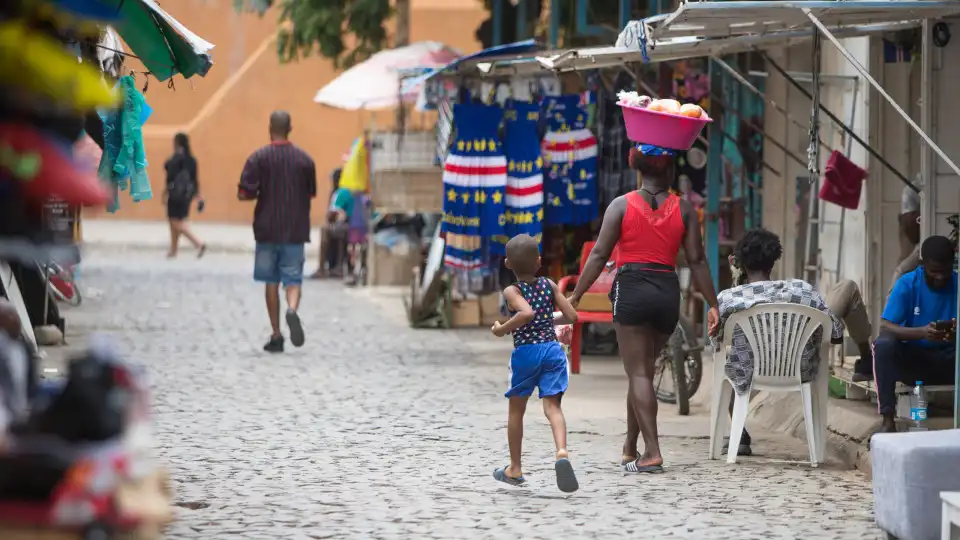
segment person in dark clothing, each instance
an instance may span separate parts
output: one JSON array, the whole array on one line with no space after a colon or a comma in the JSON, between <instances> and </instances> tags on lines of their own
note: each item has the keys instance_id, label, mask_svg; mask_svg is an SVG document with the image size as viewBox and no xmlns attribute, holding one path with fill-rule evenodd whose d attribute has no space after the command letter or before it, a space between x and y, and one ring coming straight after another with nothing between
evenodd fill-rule
<instances>
[{"instance_id":1,"label":"person in dark clothing","mask_svg":"<svg viewBox=\"0 0 960 540\"><path fill-rule=\"evenodd\" d=\"M324 225L320 229L320 242L318 268L309 278L314 279L322 279L328 277L338 278L342 277L342 268L346 253L347 227L347 215L349 208L344 205L353 203L348 190L341 191L339 186L342 173L342 168L337 167L330 175L332 187L329 206Z\"/></svg>"},{"instance_id":2,"label":"person in dark clothing","mask_svg":"<svg viewBox=\"0 0 960 540\"><path fill-rule=\"evenodd\" d=\"M164 201L166 205L171 237L168 258L174 258L177 254L180 235L186 237L198 250L198 257L202 257L206 250L206 246L190 229L187 223L190 207L194 200L198 199L198 208L202 209L203 201L200 197L197 173L197 163L190 150L189 139L185 133L177 133L174 138L174 155L165 162L166 180L164 195Z\"/></svg>"},{"instance_id":3,"label":"person in dark clothing","mask_svg":"<svg viewBox=\"0 0 960 540\"><path fill-rule=\"evenodd\" d=\"M276 111L270 115L270 144L257 150L248 158L243 170L238 190L239 200L256 200L253 227L256 244L254 280L265 284L265 297L272 330L271 336L264 348L266 352L279 353L284 351L284 338L280 330L279 311L280 307L279 286L284 285L287 304L286 319L292 344L296 347L303 346L305 339L304 330L297 311L300 303L305 257L305 244L310 242L310 218L311 202L317 193L315 164L308 154L290 142L289 137L292 127L289 112Z\"/></svg>"}]
</instances>

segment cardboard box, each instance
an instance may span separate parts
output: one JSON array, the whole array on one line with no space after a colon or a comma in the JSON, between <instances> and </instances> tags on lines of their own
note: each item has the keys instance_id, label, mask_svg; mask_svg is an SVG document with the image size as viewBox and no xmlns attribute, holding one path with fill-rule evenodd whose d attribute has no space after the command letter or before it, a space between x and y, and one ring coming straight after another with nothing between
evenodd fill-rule
<instances>
[{"instance_id":1,"label":"cardboard box","mask_svg":"<svg viewBox=\"0 0 960 540\"><path fill-rule=\"evenodd\" d=\"M480 326L481 320L479 299L473 299L469 299L454 301L452 311L452 324L454 328L476 327Z\"/></svg>"},{"instance_id":2,"label":"cardboard box","mask_svg":"<svg viewBox=\"0 0 960 540\"><path fill-rule=\"evenodd\" d=\"M487 295L481 296L479 300L480 304L481 326L492 326L497 321L503 322L506 318L501 314L500 307L500 293L492 293Z\"/></svg>"},{"instance_id":3,"label":"cardboard box","mask_svg":"<svg viewBox=\"0 0 960 540\"><path fill-rule=\"evenodd\" d=\"M422 262L422 255L419 249L412 249L393 251L383 246L372 245L373 249L368 252L369 284L375 286L392 286L409 285L413 277L413 269L420 266ZM376 258L372 262L370 258Z\"/></svg>"}]
</instances>

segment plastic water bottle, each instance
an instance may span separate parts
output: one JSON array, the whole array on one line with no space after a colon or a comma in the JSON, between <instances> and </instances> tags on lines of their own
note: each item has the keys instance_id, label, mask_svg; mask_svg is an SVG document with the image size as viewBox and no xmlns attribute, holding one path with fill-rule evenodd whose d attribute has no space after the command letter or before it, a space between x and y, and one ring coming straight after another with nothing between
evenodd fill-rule
<instances>
[{"instance_id":1,"label":"plastic water bottle","mask_svg":"<svg viewBox=\"0 0 960 540\"><path fill-rule=\"evenodd\" d=\"M909 431L927 431L926 422L927 424L928 397L921 381L916 381L915 386L912 390L911 395L911 405L910 414L912 423Z\"/></svg>"}]
</instances>

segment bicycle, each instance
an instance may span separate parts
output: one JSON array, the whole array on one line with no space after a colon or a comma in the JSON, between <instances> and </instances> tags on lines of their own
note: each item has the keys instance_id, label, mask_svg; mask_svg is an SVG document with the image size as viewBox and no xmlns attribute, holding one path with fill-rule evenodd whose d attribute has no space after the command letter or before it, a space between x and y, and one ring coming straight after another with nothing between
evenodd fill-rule
<instances>
[{"instance_id":1,"label":"bicycle","mask_svg":"<svg viewBox=\"0 0 960 540\"><path fill-rule=\"evenodd\" d=\"M690 408L689 401L699 388L702 378L702 352L704 348L697 339L692 322L682 315L674 332L662 350L656 362L655 369L654 387L656 396L659 401L670 404L679 404L679 415L688 416ZM665 388L663 383L669 369L672 389Z\"/></svg>"},{"instance_id":2,"label":"bicycle","mask_svg":"<svg viewBox=\"0 0 960 540\"><path fill-rule=\"evenodd\" d=\"M48 290L57 301L73 306L79 306L82 302L82 298L80 289L75 280L77 267L73 266L65 268L56 263L52 262L42 267L46 273Z\"/></svg>"}]
</instances>

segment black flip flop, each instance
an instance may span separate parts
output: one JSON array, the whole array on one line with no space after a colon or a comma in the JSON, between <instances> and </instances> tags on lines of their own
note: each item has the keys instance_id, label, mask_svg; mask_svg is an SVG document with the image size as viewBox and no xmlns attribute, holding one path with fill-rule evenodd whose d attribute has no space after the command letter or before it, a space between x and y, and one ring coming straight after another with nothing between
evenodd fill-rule
<instances>
[{"instance_id":1,"label":"black flip flop","mask_svg":"<svg viewBox=\"0 0 960 540\"><path fill-rule=\"evenodd\" d=\"M637 458L637 460L630 462L623 467L624 472L633 473L639 473L658 474L664 472L663 465L647 465L641 466L637 464L641 458Z\"/></svg>"},{"instance_id":2,"label":"black flip flop","mask_svg":"<svg viewBox=\"0 0 960 540\"><path fill-rule=\"evenodd\" d=\"M290 333L290 339L292 344L296 347L302 347L305 341L305 336L302 323L297 313L290 308L286 313L286 320Z\"/></svg>"},{"instance_id":3,"label":"black flip flop","mask_svg":"<svg viewBox=\"0 0 960 540\"><path fill-rule=\"evenodd\" d=\"M573 493L579 489L579 484L575 475L573 467L570 461L565 458L559 458L555 464L555 469L558 488L565 493Z\"/></svg>"}]
</instances>

